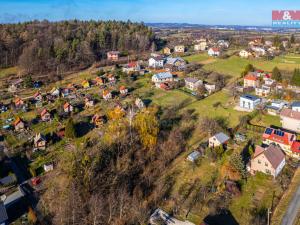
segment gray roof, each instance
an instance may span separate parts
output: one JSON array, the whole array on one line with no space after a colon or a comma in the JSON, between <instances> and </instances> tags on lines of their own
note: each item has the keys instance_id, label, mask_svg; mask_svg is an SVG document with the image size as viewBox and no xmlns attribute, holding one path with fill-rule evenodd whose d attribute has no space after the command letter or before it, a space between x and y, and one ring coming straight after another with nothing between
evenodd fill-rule
<instances>
[{"instance_id":1,"label":"gray roof","mask_svg":"<svg viewBox=\"0 0 300 225\"><path fill-rule=\"evenodd\" d=\"M185 78L185 81L191 83L197 83L199 80L195 78L187 77L189 78Z\"/></svg>"},{"instance_id":2,"label":"gray roof","mask_svg":"<svg viewBox=\"0 0 300 225\"><path fill-rule=\"evenodd\" d=\"M182 58L178 57L174 58L171 57L167 58L166 64L171 64L172 65L176 63L178 61L184 62L184 60Z\"/></svg>"},{"instance_id":3,"label":"gray roof","mask_svg":"<svg viewBox=\"0 0 300 225\"><path fill-rule=\"evenodd\" d=\"M15 182L16 182L16 178L15 175L9 175L1 179L0 180L0 184L5 185L11 184Z\"/></svg>"},{"instance_id":4,"label":"gray roof","mask_svg":"<svg viewBox=\"0 0 300 225\"><path fill-rule=\"evenodd\" d=\"M4 202L4 206L7 207L14 203L15 202L19 200L23 197L25 196L25 194L21 187L18 187L18 190L11 194L7 196L6 197L3 202Z\"/></svg>"},{"instance_id":5,"label":"gray roof","mask_svg":"<svg viewBox=\"0 0 300 225\"><path fill-rule=\"evenodd\" d=\"M158 79L164 79L171 78L174 76L169 72L163 72L161 73L155 74L154 77L156 77Z\"/></svg>"},{"instance_id":6,"label":"gray roof","mask_svg":"<svg viewBox=\"0 0 300 225\"><path fill-rule=\"evenodd\" d=\"M214 136L220 143L224 143L230 139L227 135L222 132L219 133Z\"/></svg>"},{"instance_id":7,"label":"gray roof","mask_svg":"<svg viewBox=\"0 0 300 225\"><path fill-rule=\"evenodd\" d=\"M264 152L264 154L265 156L272 165L274 169L278 169L277 168L285 158L285 154L283 152L280 147L274 145L270 145Z\"/></svg>"},{"instance_id":8,"label":"gray roof","mask_svg":"<svg viewBox=\"0 0 300 225\"><path fill-rule=\"evenodd\" d=\"M7 221L8 219L8 217L6 209L2 201L0 204L0 224L1 224Z\"/></svg>"},{"instance_id":9,"label":"gray roof","mask_svg":"<svg viewBox=\"0 0 300 225\"><path fill-rule=\"evenodd\" d=\"M201 154L197 151L194 151L188 155L188 160L193 161L200 157Z\"/></svg>"}]
</instances>

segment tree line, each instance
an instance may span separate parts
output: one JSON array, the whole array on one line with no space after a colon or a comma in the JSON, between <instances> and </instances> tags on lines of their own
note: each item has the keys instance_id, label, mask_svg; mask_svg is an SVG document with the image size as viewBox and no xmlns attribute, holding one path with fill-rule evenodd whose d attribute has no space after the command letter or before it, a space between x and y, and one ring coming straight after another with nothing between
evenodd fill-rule
<instances>
[{"instance_id":1,"label":"tree line","mask_svg":"<svg viewBox=\"0 0 300 225\"><path fill-rule=\"evenodd\" d=\"M44 21L37 21L15 24L0 24L0 68L14 66L18 66L24 74L38 74L52 72L55 74L59 74L74 68L82 68L90 65L96 60L105 59L107 51L117 50L126 54L129 52L142 52L148 50L153 46L155 39L154 35L151 29L141 23L109 21L80 21L75 20L71 21L54 22Z\"/></svg>"}]
</instances>

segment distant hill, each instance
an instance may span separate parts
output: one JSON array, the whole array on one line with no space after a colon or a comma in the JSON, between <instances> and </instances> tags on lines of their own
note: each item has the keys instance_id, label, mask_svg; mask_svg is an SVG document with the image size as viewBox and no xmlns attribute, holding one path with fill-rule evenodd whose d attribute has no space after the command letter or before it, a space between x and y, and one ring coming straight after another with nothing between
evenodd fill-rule
<instances>
[{"instance_id":1,"label":"distant hill","mask_svg":"<svg viewBox=\"0 0 300 225\"><path fill-rule=\"evenodd\" d=\"M283 28L276 28L269 26L252 26L232 25L207 25L199 24L179 23L146 23L146 25L154 28L165 29L198 29L210 29L229 30L244 30L263 31L267 31L288 32L299 31L299 29Z\"/></svg>"}]
</instances>

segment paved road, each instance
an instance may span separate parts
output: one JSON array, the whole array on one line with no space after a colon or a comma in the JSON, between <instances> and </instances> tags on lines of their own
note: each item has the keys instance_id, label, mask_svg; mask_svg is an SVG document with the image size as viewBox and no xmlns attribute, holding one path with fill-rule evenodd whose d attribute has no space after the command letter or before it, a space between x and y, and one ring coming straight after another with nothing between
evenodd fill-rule
<instances>
[{"instance_id":1,"label":"paved road","mask_svg":"<svg viewBox=\"0 0 300 225\"><path fill-rule=\"evenodd\" d=\"M164 211L160 209L156 209L154 213L151 215L150 220L150 224L152 225L156 225L155 220L159 218L160 218L166 223L164 224L171 225L194 225L196 224L186 221L182 221L178 220L175 218L171 216Z\"/></svg>"},{"instance_id":2,"label":"paved road","mask_svg":"<svg viewBox=\"0 0 300 225\"><path fill-rule=\"evenodd\" d=\"M300 186L299 186L291 201L285 214L282 221L281 225L294 225L298 218L297 218L300 212Z\"/></svg>"}]
</instances>

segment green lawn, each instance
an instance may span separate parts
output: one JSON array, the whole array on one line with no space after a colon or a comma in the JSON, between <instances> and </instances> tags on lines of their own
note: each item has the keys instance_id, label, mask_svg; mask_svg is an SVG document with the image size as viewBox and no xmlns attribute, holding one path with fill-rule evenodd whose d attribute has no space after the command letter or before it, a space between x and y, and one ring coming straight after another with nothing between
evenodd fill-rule
<instances>
[{"instance_id":1,"label":"green lawn","mask_svg":"<svg viewBox=\"0 0 300 225\"><path fill-rule=\"evenodd\" d=\"M254 176L251 176L244 185L242 189L242 195L233 199L231 204L229 208L234 217L240 225L248 225L251 220L250 210L262 208L267 208L272 206L273 193L278 196L282 191L279 186L270 176L265 175L261 173L259 173Z\"/></svg>"},{"instance_id":2,"label":"green lawn","mask_svg":"<svg viewBox=\"0 0 300 225\"><path fill-rule=\"evenodd\" d=\"M214 63L206 64L203 68L208 71L213 71L224 74L229 75L236 78L239 77L247 64L253 64L256 68L261 69L267 71L272 71L272 70L276 65L280 70L292 71L296 68L300 68L300 55L290 55L286 56L283 56L277 57L272 60L268 61L261 59L243 59L237 56L233 56L227 59L219 59L215 62Z\"/></svg>"},{"instance_id":3,"label":"green lawn","mask_svg":"<svg viewBox=\"0 0 300 225\"><path fill-rule=\"evenodd\" d=\"M205 53L201 53L185 57L183 59L189 62L190 63L195 63L193 62L201 63L201 61L205 61L209 59L210 58L207 54L206 51Z\"/></svg>"},{"instance_id":4,"label":"green lawn","mask_svg":"<svg viewBox=\"0 0 300 225\"><path fill-rule=\"evenodd\" d=\"M267 114L259 114L258 116L254 118L251 122L252 124L257 125L268 127L272 125L280 127L281 125L280 118L279 116L275 116Z\"/></svg>"},{"instance_id":5,"label":"green lawn","mask_svg":"<svg viewBox=\"0 0 300 225\"><path fill-rule=\"evenodd\" d=\"M11 68L1 69L0 70L0 78L4 78L5 76L13 74L17 74L17 67L9 67Z\"/></svg>"}]
</instances>

